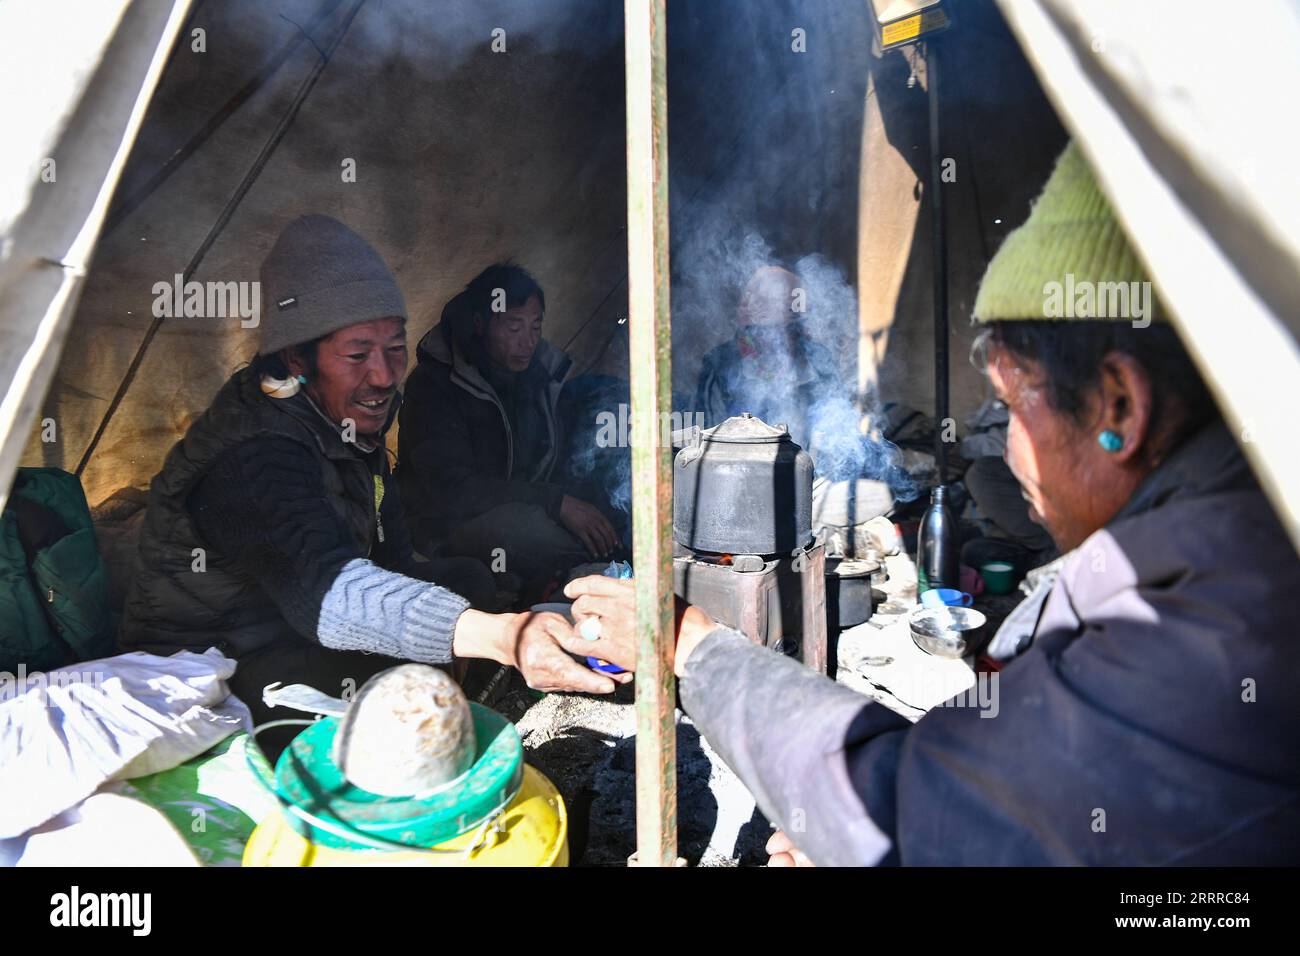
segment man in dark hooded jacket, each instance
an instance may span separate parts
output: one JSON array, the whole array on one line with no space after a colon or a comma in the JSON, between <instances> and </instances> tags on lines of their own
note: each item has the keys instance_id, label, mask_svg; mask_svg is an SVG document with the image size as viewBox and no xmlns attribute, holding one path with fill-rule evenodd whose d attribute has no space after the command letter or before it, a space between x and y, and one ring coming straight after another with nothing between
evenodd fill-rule
<instances>
[{"instance_id":1,"label":"man in dark hooded jacket","mask_svg":"<svg viewBox=\"0 0 1300 956\"><path fill-rule=\"evenodd\" d=\"M423 555L471 556L527 581L535 581L609 554L619 543L610 523L597 507L568 493L554 478L562 444L557 402L571 363L565 353L540 338L546 300L542 289L523 268L508 264L490 266L444 307L441 322L422 338L417 351L417 366L406 382L406 401L399 416L398 479L411 521L415 546Z\"/></svg>"}]
</instances>

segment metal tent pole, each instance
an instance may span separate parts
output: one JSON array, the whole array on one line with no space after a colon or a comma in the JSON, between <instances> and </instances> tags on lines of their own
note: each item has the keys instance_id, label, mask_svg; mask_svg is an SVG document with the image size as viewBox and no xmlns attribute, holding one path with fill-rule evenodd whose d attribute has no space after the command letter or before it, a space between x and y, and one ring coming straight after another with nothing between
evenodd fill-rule
<instances>
[{"instance_id":1,"label":"metal tent pole","mask_svg":"<svg viewBox=\"0 0 1300 956\"><path fill-rule=\"evenodd\" d=\"M935 452L939 486L947 483L948 447L943 438L949 411L948 340L949 336L948 309L947 249L942 192L942 157L940 152L939 75L938 52L932 38L926 41L926 80L929 109L930 179L932 221L935 382Z\"/></svg>"},{"instance_id":2,"label":"metal tent pole","mask_svg":"<svg viewBox=\"0 0 1300 956\"><path fill-rule=\"evenodd\" d=\"M671 337L670 330L666 53L665 0L625 0L628 252L633 517L637 631L636 711L637 719L636 766L637 851L629 863L647 866L677 866L677 814L675 756L675 680L673 672L674 605L671 534L672 508L671 443L661 441L659 424L671 406Z\"/></svg>"}]
</instances>

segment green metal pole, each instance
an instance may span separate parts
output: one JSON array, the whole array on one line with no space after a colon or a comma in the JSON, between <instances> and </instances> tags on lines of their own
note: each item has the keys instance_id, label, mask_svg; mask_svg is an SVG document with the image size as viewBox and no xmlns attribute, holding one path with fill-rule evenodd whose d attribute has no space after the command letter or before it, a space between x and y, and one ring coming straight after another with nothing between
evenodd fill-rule
<instances>
[{"instance_id":1,"label":"green metal pole","mask_svg":"<svg viewBox=\"0 0 1300 956\"><path fill-rule=\"evenodd\" d=\"M629 322L634 558L637 613L637 669L635 681L637 721L636 776L637 852L632 862L646 866L676 866L675 681L673 673L674 602L672 582L672 447L661 439L659 425L671 408L671 335L670 328L666 57L665 0L625 0Z\"/></svg>"}]
</instances>

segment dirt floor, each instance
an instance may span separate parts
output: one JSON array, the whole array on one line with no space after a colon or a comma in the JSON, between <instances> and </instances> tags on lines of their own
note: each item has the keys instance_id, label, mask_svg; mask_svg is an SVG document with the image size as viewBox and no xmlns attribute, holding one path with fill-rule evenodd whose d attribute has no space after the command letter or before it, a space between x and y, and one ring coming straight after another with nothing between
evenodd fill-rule
<instances>
[{"instance_id":1,"label":"dirt floor","mask_svg":"<svg viewBox=\"0 0 1300 956\"><path fill-rule=\"evenodd\" d=\"M566 694L540 694L517 684L494 706L515 720L523 741L528 762L546 774L562 790L570 815L570 848L572 865L623 866L635 849L635 710L630 686L621 688L610 699ZM677 711L677 744L679 853L692 866L765 865L763 847L772 830L747 790L709 747L685 715Z\"/></svg>"}]
</instances>

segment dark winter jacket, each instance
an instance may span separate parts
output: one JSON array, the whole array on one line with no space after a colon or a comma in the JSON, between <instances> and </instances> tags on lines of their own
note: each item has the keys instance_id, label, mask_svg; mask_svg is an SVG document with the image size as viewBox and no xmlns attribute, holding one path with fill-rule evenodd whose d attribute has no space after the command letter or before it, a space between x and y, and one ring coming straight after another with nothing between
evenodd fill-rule
<instances>
[{"instance_id":1,"label":"dark winter jacket","mask_svg":"<svg viewBox=\"0 0 1300 956\"><path fill-rule=\"evenodd\" d=\"M566 354L542 340L528 370L520 374L520 388L533 393L545 431L544 440L536 442L535 463L529 475L520 475L515 460L520 444L512 430L507 406L476 364L471 317L463 293L447 304L440 323L424 336L417 349L417 365L406 382L404 404L399 416L397 475L417 551L428 554L451 529L500 505L515 502L536 503L557 521L564 492L552 479L561 445L557 400L571 364Z\"/></svg>"},{"instance_id":2,"label":"dark winter jacket","mask_svg":"<svg viewBox=\"0 0 1300 956\"><path fill-rule=\"evenodd\" d=\"M299 500L251 513L266 515L267 527L248 530L271 546L285 533L303 540L279 542L277 549L301 558L293 563L320 587L307 583L308 590L327 589L339 569L351 559L368 557L389 570L407 572L412 555L397 493L387 493L377 504L376 477L388 487L392 484L383 448L367 453L341 440L339 432L300 394L288 399L271 399L261 392L258 377L250 367L233 374L209 407L170 452L153 482L131 589L124 611L122 648L168 654L183 648L201 650L214 645L237 657L280 640L315 637L311 625L293 626L275 599L278 582L267 577L275 562L258 564L256 553L221 553L200 532L192 510L196 490L214 470L227 484L244 476L240 492L265 504L284 492L297 499L313 486L319 493L316 503Z\"/></svg>"},{"instance_id":3,"label":"dark winter jacket","mask_svg":"<svg viewBox=\"0 0 1300 956\"><path fill-rule=\"evenodd\" d=\"M998 674L996 708L936 707L914 726L880 706L726 630L710 635L691 655L681 690L684 706L702 733L754 793L762 810L817 864L1026 865L1059 864L1295 864L1300 862L1300 696L1300 646L1294 638L1294 601L1300 590L1300 560L1226 428L1217 424L1190 439L1150 476L1119 515L1072 552L1043 608L1032 648Z\"/></svg>"}]
</instances>

